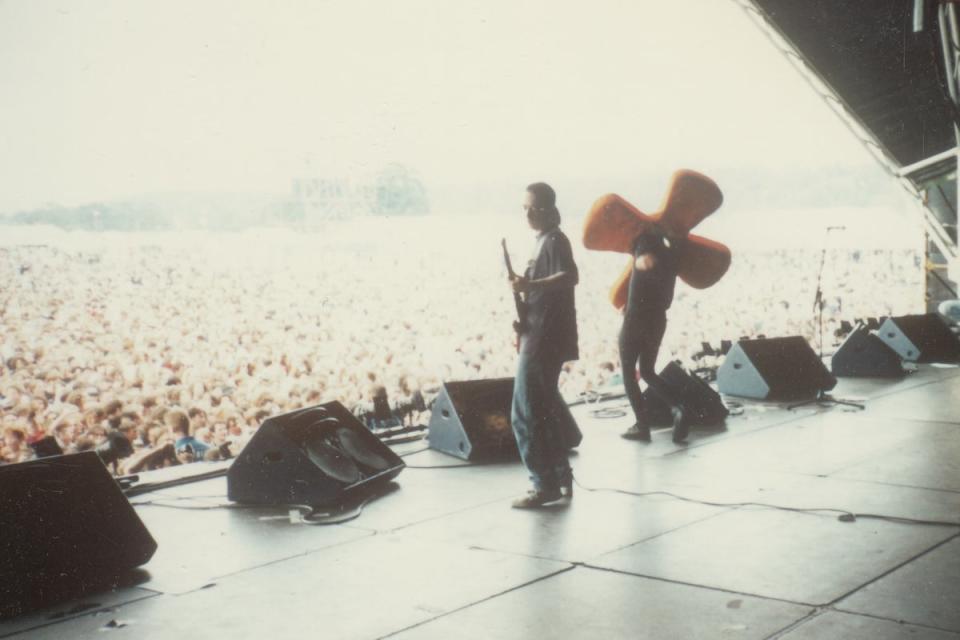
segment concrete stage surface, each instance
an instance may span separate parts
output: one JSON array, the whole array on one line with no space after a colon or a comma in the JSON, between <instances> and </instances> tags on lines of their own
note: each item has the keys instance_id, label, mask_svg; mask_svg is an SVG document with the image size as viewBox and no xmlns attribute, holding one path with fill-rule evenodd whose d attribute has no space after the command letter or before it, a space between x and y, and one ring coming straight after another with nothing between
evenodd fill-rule
<instances>
[{"instance_id":1,"label":"concrete stage surface","mask_svg":"<svg viewBox=\"0 0 960 640\"><path fill-rule=\"evenodd\" d=\"M571 459L579 485L572 501L536 511L511 510L509 501L527 489L525 470L516 462L461 468L403 470L393 491L369 503L358 519L332 527L303 524L282 508L225 508L226 479L218 478L132 498L160 548L155 557L124 587L0 623L0 635L38 639L247 638L549 639L554 638L930 639L960 638L960 527L861 517L846 523L834 512L789 511L731 503L760 502L795 508L827 508L924 520L960 522L960 368L925 366L901 381L842 380L834 395L866 400L866 411L813 406L791 411L780 405L743 401L722 429L694 429L687 445L674 445L667 430L655 432L650 445L622 440L618 434L632 422L621 399L573 408L586 437ZM411 467L461 463L412 442L397 450ZM667 492L709 504L658 494L642 497L584 487Z\"/></svg>"}]
</instances>

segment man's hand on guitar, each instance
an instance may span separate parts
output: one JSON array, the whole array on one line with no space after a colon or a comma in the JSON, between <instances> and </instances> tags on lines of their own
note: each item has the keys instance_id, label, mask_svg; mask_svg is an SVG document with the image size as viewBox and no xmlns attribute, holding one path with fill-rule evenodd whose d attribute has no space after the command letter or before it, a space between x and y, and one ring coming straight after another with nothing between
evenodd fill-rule
<instances>
[{"instance_id":1,"label":"man's hand on guitar","mask_svg":"<svg viewBox=\"0 0 960 640\"><path fill-rule=\"evenodd\" d=\"M516 276L511 279L512 288L515 293L524 293L530 291L531 288L530 281L528 278L521 276Z\"/></svg>"}]
</instances>

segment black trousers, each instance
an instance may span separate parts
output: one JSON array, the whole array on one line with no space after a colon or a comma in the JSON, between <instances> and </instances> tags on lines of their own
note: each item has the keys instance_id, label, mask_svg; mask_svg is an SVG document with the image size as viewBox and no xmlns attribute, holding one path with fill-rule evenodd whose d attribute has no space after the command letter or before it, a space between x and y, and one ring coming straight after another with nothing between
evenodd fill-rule
<instances>
[{"instance_id":1,"label":"black trousers","mask_svg":"<svg viewBox=\"0 0 960 640\"><path fill-rule=\"evenodd\" d=\"M636 374L639 368L640 377L672 406L676 406L677 399L666 383L656 372L656 361L666 327L666 309L652 309L625 316L619 339L619 349L622 375L625 391L638 423L648 424L644 411L644 402Z\"/></svg>"}]
</instances>

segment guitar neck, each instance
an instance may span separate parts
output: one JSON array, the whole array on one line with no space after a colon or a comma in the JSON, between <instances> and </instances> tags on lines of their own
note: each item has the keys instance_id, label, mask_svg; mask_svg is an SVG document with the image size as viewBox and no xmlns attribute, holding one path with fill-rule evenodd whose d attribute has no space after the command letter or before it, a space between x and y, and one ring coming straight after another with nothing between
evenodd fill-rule
<instances>
[{"instance_id":1,"label":"guitar neck","mask_svg":"<svg viewBox=\"0 0 960 640\"><path fill-rule=\"evenodd\" d=\"M504 260L508 273L511 278L515 278L516 274L513 269L511 259L506 245L506 241L507 240L503 239L501 244L503 249Z\"/></svg>"},{"instance_id":2,"label":"guitar neck","mask_svg":"<svg viewBox=\"0 0 960 640\"><path fill-rule=\"evenodd\" d=\"M524 324L526 315L526 307L520 294L514 291L513 296L517 313L518 321L520 325ZM509 275L511 279L517 278L512 266L512 264L506 244L506 240L504 238L501 243L503 249L504 261Z\"/></svg>"}]
</instances>

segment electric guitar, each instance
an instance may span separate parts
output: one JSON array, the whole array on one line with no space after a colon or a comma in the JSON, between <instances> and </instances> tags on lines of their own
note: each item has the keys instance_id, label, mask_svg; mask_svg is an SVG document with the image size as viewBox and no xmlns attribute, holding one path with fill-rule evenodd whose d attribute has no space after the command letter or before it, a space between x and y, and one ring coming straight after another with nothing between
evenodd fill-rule
<instances>
[{"instance_id":1,"label":"electric guitar","mask_svg":"<svg viewBox=\"0 0 960 640\"><path fill-rule=\"evenodd\" d=\"M519 341L520 334L524 331L526 323L526 305L519 292L514 291L513 295L518 319L513 322L513 327L516 335L515 340L515 344L517 351L519 351L520 339ZM507 247L505 237L501 243L503 251L503 255L506 268L511 281L515 280L517 276L513 269L511 259Z\"/></svg>"}]
</instances>

